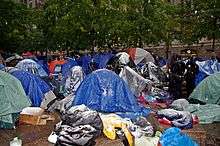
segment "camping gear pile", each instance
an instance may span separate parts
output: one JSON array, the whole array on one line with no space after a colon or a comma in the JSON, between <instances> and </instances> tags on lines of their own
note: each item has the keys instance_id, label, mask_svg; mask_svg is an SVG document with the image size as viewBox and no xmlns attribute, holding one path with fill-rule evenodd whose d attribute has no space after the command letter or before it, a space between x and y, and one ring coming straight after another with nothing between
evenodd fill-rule
<instances>
[{"instance_id":1,"label":"camping gear pile","mask_svg":"<svg viewBox=\"0 0 220 146\"><path fill-rule=\"evenodd\" d=\"M211 123L220 121L219 106L219 90L220 83L219 78L220 74L214 72L218 70L217 64L208 66L215 70L207 74L207 65L199 65L197 69L198 62L190 62L186 63L178 61L174 63L169 73L166 73L160 68L151 54L145 50L140 48L133 48L121 53L115 54L107 53L87 54L76 59L72 58L57 59L47 64L42 60L38 60L32 56L32 58L22 60L13 68L6 68L5 72L1 71L0 75L2 94L1 93L3 107L0 112L0 128L13 128L20 112L27 107L38 107L51 112L58 111L61 116L61 122L57 124L54 130L48 139L51 142L57 145L68 145L91 146L95 144L95 139L103 134L108 138L113 140L119 138L123 141L124 145L134 146L139 146L150 145L154 146L159 145L163 146L170 145L180 146L186 143L191 146L197 146L196 142L185 134L182 134L181 129L189 129L199 123ZM194 85L190 85L189 81L196 81L199 75L202 71L210 76L203 80L193 91ZM188 94L190 98L182 99L184 95L182 91L183 84L191 90ZM165 125L173 128L169 128L164 131L160 127ZM19 102L15 103L11 102L19 98ZM152 116L155 121L152 121L147 118ZM173 138L179 139L178 141Z\"/></svg>"}]
</instances>

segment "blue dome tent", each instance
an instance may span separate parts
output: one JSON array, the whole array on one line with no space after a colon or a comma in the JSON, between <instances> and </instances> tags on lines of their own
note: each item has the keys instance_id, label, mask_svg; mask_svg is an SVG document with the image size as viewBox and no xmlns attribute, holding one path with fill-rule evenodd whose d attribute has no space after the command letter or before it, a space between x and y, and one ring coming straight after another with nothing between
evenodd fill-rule
<instances>
[{"instance_id":1,"label":"blue dome tent","mask_svg":"<svg viewBox=\"0 0 220 146\"><path fill-rule=\"evenodd\" d=\"M32 106L36 107L40 107L44 98L47 98L48 102L56 98L57 97L47 93L52 92L50 87L48 86L46 82L41 79L41 78L30 73L25 71L15 69L11 69L9 72L20 81L24 89L26 94L30 99L32 103ZM50 97L47 97L48 96Z\"/></svg>"},{"instance_id":2,"label":"blue dome tent","mask_svg":"<svg viewBox=\"0 0 220 146\"><path fill-rule=\"evenodd\" d=\"M145 116L149 113L149 109L143 109L145 108L139 106L136 100L136 99L130 90L128 86L118 75L111 71L105 69L101 69L96 71L95 71L87 76L82 83L78 89L76 93L76 96L73 102L73 105L79 105L83 104L94 110L101 112L111 113L115 113L123 117L128 117L132 119L134 119L138 116Z\"/></svg>"},{"instance_id":3,"label":"blue dome tent","mask_svg":"<svg viewBox=\"0 0 220 146\"><path fill-rule=\"evenodd\" d=\"M74 58L67 58L65 62L66 62L66 63L62 65L62 69L60 70L62 70L62 74L64 78L67 78L68 73L70 72L72 67L77 66L78 66L78 64Z\"/></svg>"},{"instance_id":4,"label":"blue dome tent","mask_svg":"<svg viewBox=\"0 0 220 146\"><path fill-rule=\"evenodd\" d=\"M21 61L15 66L15 67L22 70L26 71L39 76L42 77L48 76L47 72L43 69L43 67L33 60L31 59L25 59Z\"/></svg>"},{"instance_id":5,"label":"blue dome tent","mask_svg":"<svg viewBox=\"0 0 220 146\"><path fill-rule=\"evenodd\" d=\"M98 67L99 69L106 68L106 66L109 60L113 57L114 57L114 55L110 53L100 53L93 56L94 63L95 61L98 65Z\"/></svg>"}]
</instances>

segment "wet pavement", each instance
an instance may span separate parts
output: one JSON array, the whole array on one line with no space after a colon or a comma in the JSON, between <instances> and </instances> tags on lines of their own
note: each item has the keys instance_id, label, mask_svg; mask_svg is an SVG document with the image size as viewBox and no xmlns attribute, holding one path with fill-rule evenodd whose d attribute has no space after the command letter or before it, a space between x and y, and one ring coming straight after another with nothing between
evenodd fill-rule
<instances>
[{"instance_id":1,"label":"wet pavement","mask_svg":"<svg viewBox=\"0 0 220 146\"><path fill-rule=\"evenodd\" d=\"M16 129L12 130L10 130L0 129L0 146L8 146L10 141L15 137L19 136L22 140L23 146L53 146L53 144L49 143L47 140L48 136L49 136L53 129L55 124L59 122L60 121L57 117L55 121L48 121L47 125L38 126L28 125L19 125ZM219 146L220 144L220 123L215 123L217 124L199 125L194 129L202 129L206 131L206 145L211 146ZM96 140L96 146L123 146L122 142L118 139L119 140L110 140L106 138L102 136Z\"/></svg>"},{"instance_id":2,"label":"wet pavement","mask_svg":"<svg viewBox=\"0 0 220 146\"><path fill-rule=\"evenodd\" d=\"M59 122L58 116L56 114L56 120L47 122L47 125L36 126L32 125L18 125L16 129L12 130L0 129L0 146L9 146L10 141L13 140L14 137L18 137L22 139L22 146L53 146L53 144L49 143L47 139L48 137L51 133L54 128L54 125ZM96 140L96 146L123 146L123 144L119 139L117 140L110 140L106 138L103 135Z\"/></svg>"}]
</instances>

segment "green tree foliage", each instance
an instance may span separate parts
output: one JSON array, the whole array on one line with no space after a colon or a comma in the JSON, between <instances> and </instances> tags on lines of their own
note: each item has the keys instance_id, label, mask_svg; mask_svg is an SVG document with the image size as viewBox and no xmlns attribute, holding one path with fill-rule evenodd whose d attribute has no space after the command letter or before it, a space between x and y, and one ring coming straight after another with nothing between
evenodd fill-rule
<instances>
[{"instance_id":1,"label":"green tree foliage","mask_svg":"<svg viewBox=\"0 0 220 146\"><path fill-rule=\"evenodd\" d=\"M0 37L1 35L0 43L0 47L6 51L10 50L15 51L13 50L20 51L28 49L34 49L39 47L39 42L42 37L42 35L41 31L37 28L38 24L39 14L38 10L29 9L24 5L16 3L13 2L13 1L4 0L0 1Z\"/></svg>"},{"instance_id":2,"label":"green tree foliage","mask_svg":"<svg viewBox=\"0 0 220 146\"><path fill-rule=\"evenodd\" d=\"M213 0L209 1L205 0L193 0L192 2L194 14L198 21L198 23L196 26L196 30L197 38L200 39L204 37L208 38L209 39L213 39L213 50L214 48L214 43L215 39L220 39L220 1L218 0Z\"/></svg>"},{"instance_id":3,"label":"green tree foliage","mask_svg":"<svg viewBox=\"0 0 220 146\"><path fill-rule=\"evenodd\" d=\"M168 50L173 40L179 40L185 44L191 44L199 40L204 37L216 39L220 37L219 28L220 23L219 19L220 15L219 6L219 0L214 0L210 1L204 0L192 0L194 1L183 0L181 4L174 5L164 0L47 0L44 6L38 9L28 8L24 5L10 1L12 0L0 0L0 33L1 37L0 42L0 47L6 49L11 49L24 50L28 49L39 50L46 49L87 49L95 47L95 46L108 48L120 46L125 47L142 47L149 44L159 44L162 42L166 43Z\"/></svg>"}]
</instances>

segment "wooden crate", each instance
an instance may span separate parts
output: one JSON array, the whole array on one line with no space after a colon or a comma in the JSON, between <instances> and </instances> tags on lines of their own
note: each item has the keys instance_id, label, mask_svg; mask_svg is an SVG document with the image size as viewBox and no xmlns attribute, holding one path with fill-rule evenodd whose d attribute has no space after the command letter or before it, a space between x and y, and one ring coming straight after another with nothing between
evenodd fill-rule
<instances>
[{"instance_id":1,"label":"wooden crate","mask_svg":"<svg viewBox=\"0 0 220 146\"><path fill-rule=\"evenodd\" d=\"M19 124L24 124L39 125L45 125L46 123L44 122L47 122L43 120L42 121L41 116L29 115L21 114L19 118Z\"/></svg>"},{"instance_id":2,"label":"wooden crate","mask_svg":"<svg viewBox=\"0 0 220 146\"><path fill-rule=\"evenodd\" d=\"M19 118L19 124L24 124L39 125L46 125L47 121L53 121L55 120L54 116L50 115L31 115L21 114Z\"/></svg>"}]
</instances>

